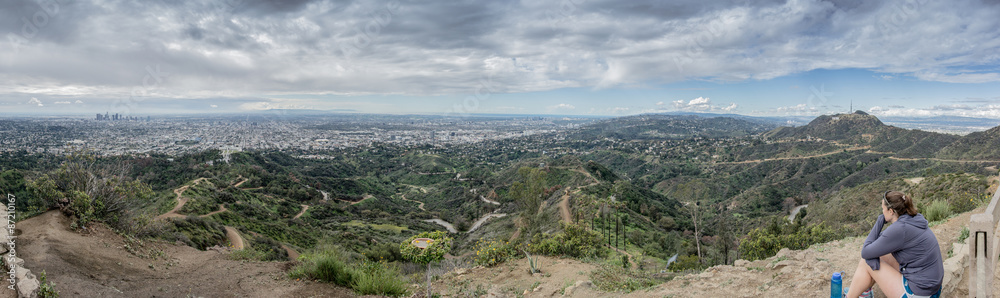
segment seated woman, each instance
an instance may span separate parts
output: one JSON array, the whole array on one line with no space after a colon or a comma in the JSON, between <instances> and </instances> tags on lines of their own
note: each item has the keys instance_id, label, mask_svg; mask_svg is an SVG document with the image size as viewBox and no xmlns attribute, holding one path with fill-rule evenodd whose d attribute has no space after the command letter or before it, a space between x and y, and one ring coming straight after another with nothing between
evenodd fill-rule
<instances>
[{"instance_id":1,"label":"seated woman","mask_svg":"<svg viewBox=\"0 0 1000 298\"><path fill-rule=\"evenodd\" d=\"M882 203L882 211L864 243L861 253L862 258L854 275L846 297L857 297L876 283L887 297L939 297L944 273L942 258L936 237L928 227L928 221L918 213L911 198L898 191L889 191L883 194ZM887 221L892 224L882 232L883 226Z\"/></svg>"}]
</instances>

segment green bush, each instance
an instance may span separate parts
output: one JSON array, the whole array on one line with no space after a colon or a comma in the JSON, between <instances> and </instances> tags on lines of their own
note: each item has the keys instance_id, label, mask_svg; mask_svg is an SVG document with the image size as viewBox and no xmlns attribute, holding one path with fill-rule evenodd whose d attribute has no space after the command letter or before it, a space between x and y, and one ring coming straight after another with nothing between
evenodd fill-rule
<instances>
[{"instance_id":1,"label":"green bush","mask_svg":"<svg viewBox=\"0 0 1000 298\"><path fill-rule=\"evenodd\" d=\"M436 231L432 232L424 232L413 236L400 244L399 249L402 256L408 260L420 264L427 264L442 259L445 254L451 249L452 238L446 237L446 233L442 231ZM411 244L416 238L429 238L435 240L425 249L419 248Z\"/></svg>"},{"instance_id":2,"label":"green bush","mask_svg":"<svg viewBox=\"0 0 1000 298\"><path fill-rule=\"evenodd\" d=\"M214 221L193 216L189 216L184 218L177 218L171 219L167 229L171 233L163 233L162 238L168 241L180 241L192 247L203 250L216 245L223 245L228 241L224 227L220 224Z\"/></svg>"},{"instance_id":3,"label":"green bush","mask_svg":"<svg viewBox=\"0 0 1000 298\"><path fill-rule=\"evenodd\" d=\"M932 222L944 219L951 215L951 209L948 202L940 200L935 200L929 205L923 213L926 217L929 222Z\"/></svg>"},{"instance_id":4,"label":"green bush","mask_svg":"<svg viewBox=\"0 0 1000 298\"><path fill-rule=\"evenodd\" d=\"M836 231L829 228L824 224L811 225L805 226L784 224L783 225L773 221L769 227L755 229L740 241L739 247L740 255L744 256L746 260L756 260L766 258L775 255L781 248L798 249L804 249L813 244L827 242L838 238L842 235Z\"/></svg>"},{"instance_id":5,"label":"green bush","mask_svg":"<svg viewBox=\"0 0 1000 298\"><path fill-rule=\"evenodd\" d=\"M356 261L339 247L335 246L320 248L319 252L301 255L302 263L292 270L288 275L293 278L310 278L351 288L361 295L372 295L403 296L407 294L407 285L398 267L385 261L370 261L366 259Z\"/></svg>"},{"instance_id":6,"label":"green bush","mask_svg":"<svg viewBox=\"0 0 1000 298\"><path fill-rule=\"evenodd\" d=\"M489 266L493 266L508 260L519 256L520 245L515 242L513 243L509 241L479 239L474 247L476 254L474 260L477 265Z\"/></svg>"},{"instance_id":7,"label":"green bush","mask_svg":"<svg viewBox=\"0 0 1000 298\"><path fill-rule=\"evenodd\" d=\"M302 263L290 272L290 276L294 278L299 278L306 277L326 282L331 282L346 287L350 287L353 279L351 270L348 265L349 259L347 255L338 247L324 247L317 253L305 254L300 257Z\"/></svg>"},{"instance_id":8,"label":"green bush","mask_svg":"<svg viewBox=\"0 0 1000 298\"><path fill-rule=\"evenodd\" d=\"M602 257L606 255L607 249L603 246L600 238L600 234L595 231L589 230L583 225L568 223L561 223L564 231L553 235L548 235L536 234L532 242L534 243L526 246L530 252L546 255L566 255L577 258L594 257Z\"/></svg>"},{"instance_id":9,"label":"green bush","mask_svg":"<svg viewBox=\"0 0 1000 298\"><path fill-rule=\"evenodd\" d=\"M46 273L44 269L40 275L40 286L38 294L38 297L46 298L55 297L59 297L59 293L55 290L53 284L48 281Z\"/></svg>"},{"instance_id":10,"label":"green bush","mask_svg":"<svg viewBox=\"0 0 1000 298\"><path fill-rule=\"evenodd\" d=\"M389 262L402 261L403 259L399 246L393 245L389 243L380 243L364 251L363 255L372 261L385 261Z\"/></svg>"}]
</instances>

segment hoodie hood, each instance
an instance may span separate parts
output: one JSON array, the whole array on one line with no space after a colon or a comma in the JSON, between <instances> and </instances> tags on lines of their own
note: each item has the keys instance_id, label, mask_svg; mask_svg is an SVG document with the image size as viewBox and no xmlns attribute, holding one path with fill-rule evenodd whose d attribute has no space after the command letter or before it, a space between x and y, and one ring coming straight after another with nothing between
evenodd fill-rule
<instances>
[{"instance_id":1,"label":"hoodie hood","mask_svg":"<svg viewBox=\"0 0 1000 298\"><path fill-rule=\"evenodd\" d=\"M898 218L897 222L903 223L920 229L928 229L928 222L922 214L917 214L916 216L912 216L907 214L904 214Z\"/></svg>"}]
</instances>

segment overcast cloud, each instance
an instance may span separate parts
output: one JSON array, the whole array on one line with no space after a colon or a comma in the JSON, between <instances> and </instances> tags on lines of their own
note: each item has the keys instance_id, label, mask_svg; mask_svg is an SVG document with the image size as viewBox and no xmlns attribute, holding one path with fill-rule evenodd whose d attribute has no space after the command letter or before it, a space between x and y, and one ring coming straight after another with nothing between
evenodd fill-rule
<instances>
[{"instance_id":1,"label":"overcast cloud","mask_svg":"<svg viewBox=\"0 0 1000 298\"><path fill-rule=\"evenodd\" d=\"M5 104L66 105L132 100L201 99L203 108L262 109L280 107L310 108L307 104L290 101L277 102L274 97L290 94L444 96L466 96L478 89L495 94L527 93L577 87L599 90L611 88L637 88L684 81L736 82L771 79L812 70L858 68L883 73L887 81L903 75L920 81L975 84L1000 82L1000 1L985 0L829 1L681 1L642 0L482 1L309 1L221 0L217 1L13 0L0 3L0 101ZM731 111L739 105L723 99L716 103L694 97L665 99L681 110ZM559 106L545 105L553 110L573 110L574 102ZM793 105L784 109L811 109ZM943 106L935 109L967 109Z\"/></svg>"}]
</instances>

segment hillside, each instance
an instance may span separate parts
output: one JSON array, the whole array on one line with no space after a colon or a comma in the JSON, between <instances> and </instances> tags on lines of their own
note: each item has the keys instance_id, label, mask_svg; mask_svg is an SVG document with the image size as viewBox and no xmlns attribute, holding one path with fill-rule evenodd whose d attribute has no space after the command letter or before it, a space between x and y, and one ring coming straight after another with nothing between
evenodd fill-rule
<instances>
[{"instance_id":1,"label":"hillside","mask_svg":"<svg viewBox=\"0 0 1000 298\"><path fill-rule=\"evenodd\" d=\"M694 137L710 138L743 137L769 130L775 127L774 123L765 121L724 117L704 117L692 115L685 115L681 116L653 114L615 118L587 125L569 134L568 138L589 140L606 138L628 140L680 139Z\"/></svg>"},{"instance_id":2,"label":"hillside","mask_svg":"<svg viewBox=\"0 0 1000 298\"><path fill-rule=\"evenodd\" d=\"M859 111L851 114L824 115L816 118L807 125L798 127L784 127L765 133L765 137L771 139L808 139L815 138L858 146L866 146L875 152L891 152L900 157L934 157L935 153L959 139L959 136L916 130L910 130L886 125L876 117Z\"/></svg>"},{"instance_id":3,"label":"hillside","mask_svg":"<svg viewBox=\"0 0 1000 298\"><path fill-rule=\"evenodd\" d=\"M957 140L938 152L937 157L944 159L992 160L1000 160L1000 126L984 131L971 133Z\"/></svg>"}]
</instances>

